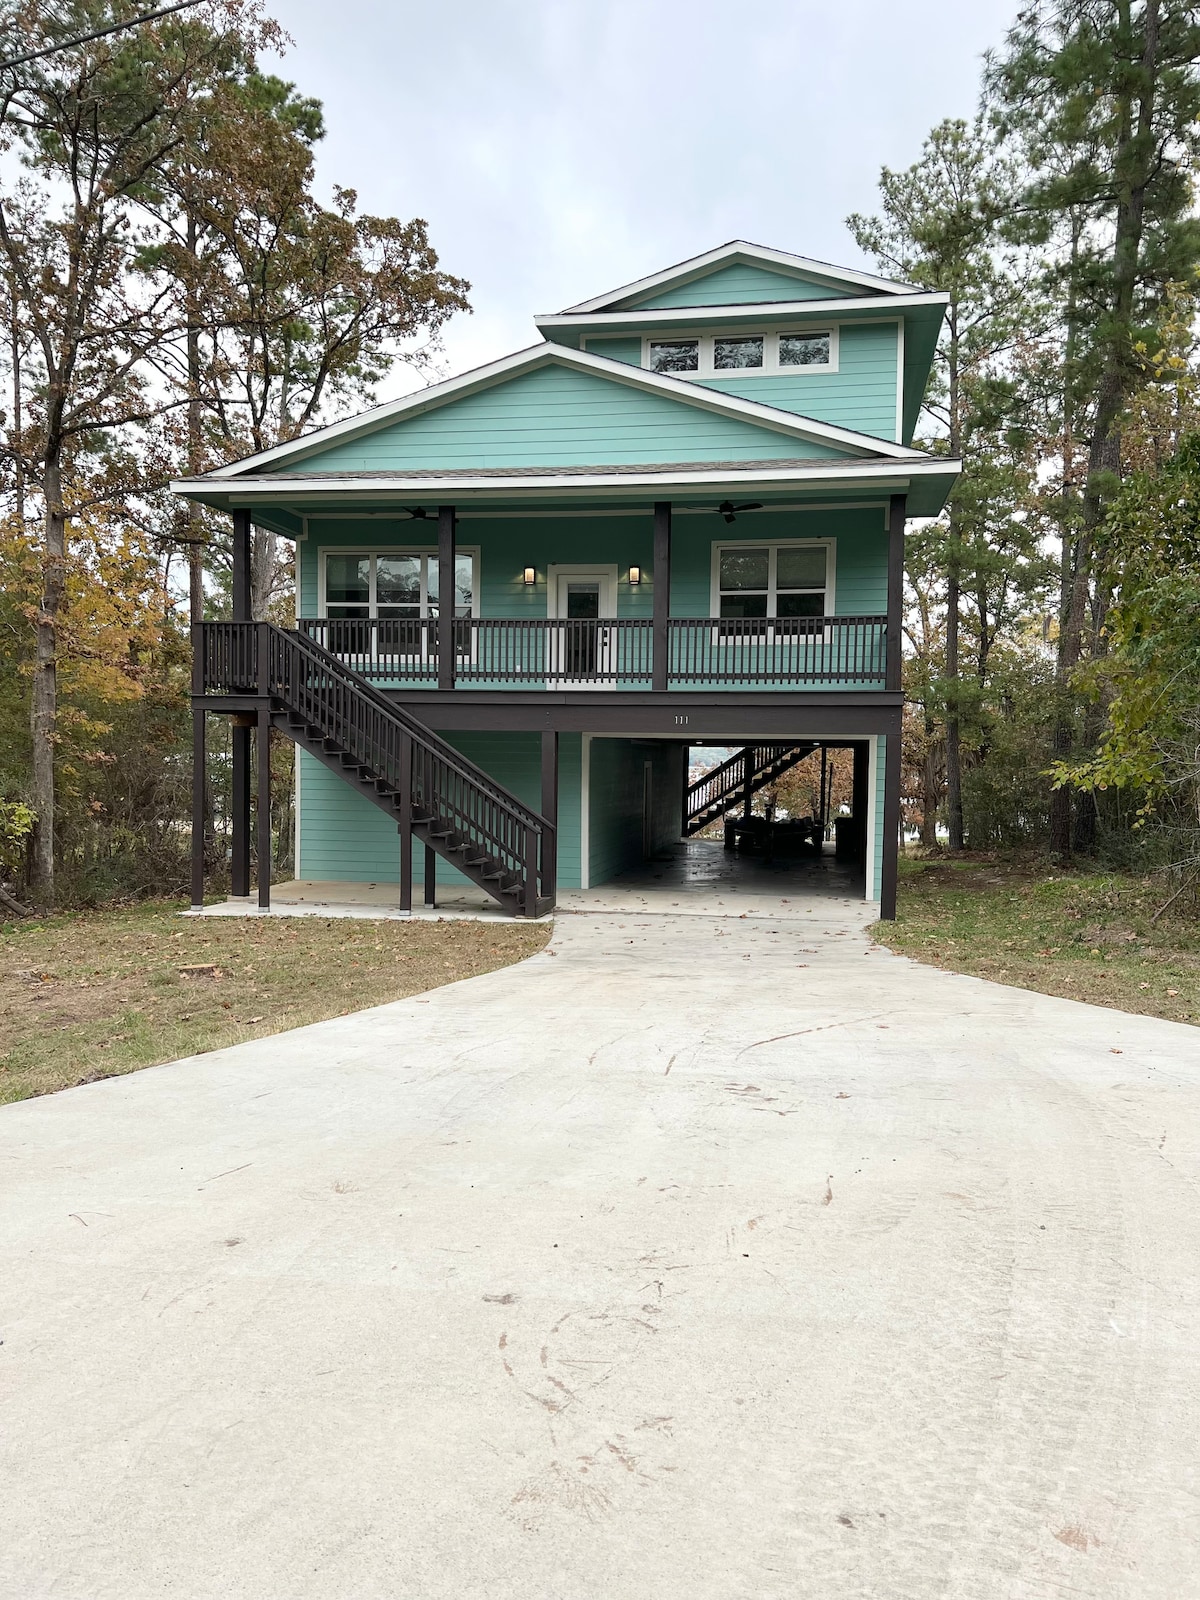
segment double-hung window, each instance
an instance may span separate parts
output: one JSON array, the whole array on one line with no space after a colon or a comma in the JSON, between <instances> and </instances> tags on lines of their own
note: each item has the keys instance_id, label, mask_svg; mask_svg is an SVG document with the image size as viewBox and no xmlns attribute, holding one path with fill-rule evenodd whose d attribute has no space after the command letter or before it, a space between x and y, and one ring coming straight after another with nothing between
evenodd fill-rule
<instances>
[{"instance_id":1,"label":"double-hung window","mask_svg":"<svg viewBox=\"0 0 1200 1600\"><path fill-rule=\"evenodd\" d=\"M826 615L831 547L829 543L792 541L773 544L742 544L718 546L715 553L715 599L717 615L730 624L719 631L727 637L772 633L777 637L811 636L822 632L820 620Z\"/></svg>"},{"instance_id":2,"label":"double-hung window","mask_svg":"<svg viewBox=\"0 0 1200 1600\"><path fill-rule=\"evenodd\" d=\"M435 551L391 551L374 553L327 552L325 556L325 609L330 622L330 648L336 653L399 656L422 655L433 648L433 631L425 624L440 615L438 556ZM458 551L455 560L454 617L467 618L474 614L475 553ZM470 648L464 633L459 643L460 652Z\"/></svg>"}]
</instances>

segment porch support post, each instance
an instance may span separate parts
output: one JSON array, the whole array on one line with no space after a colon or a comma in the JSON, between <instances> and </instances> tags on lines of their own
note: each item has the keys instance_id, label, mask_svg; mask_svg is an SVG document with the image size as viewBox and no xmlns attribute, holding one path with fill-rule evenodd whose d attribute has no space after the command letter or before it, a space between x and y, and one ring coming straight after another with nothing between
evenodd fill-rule
<instances>
[{"instance_id":1,"label":"porch support post","mask_svg":"<svg viewBox=\"0 0 1200 1600\"><path fill-rule=\"evenodd\" d=\"M671 550L672 509L670 501L654 503L653 552L653 631L652 687L655 692L666 692L669 682Z\"/></svg>"},{"instance_id":2,"label":"porch support post","mask_svg":"<svg viewBox=\"0 0 1200 1600\"><path fill-rule=\"evenodd\" d=\"M205 880L205 805L206 735L205 713L203 707L193 704L193 751L191 849L191 903L193 910L203 907Z\"/></svg>"},{"instance_id":3,"label":"porch support post","mask_svg":"<svg viewBox=\"0 0 1200 1600\"><path fill-rule=\"evenodd\" d=\"M902 628L905 526L906 522L906 495L898 494L890 496L888 520L888 562L885 688L890 691L899 691L902 687Z\"/></svg>"},{"instance_id":4,"label":"porch support post","mask_svg":"<svg viewBox=\"0 0 1200 1600\"><path fill-rule=\"evenodd\" d=\"M270 710L265 705L257 712L257 754L258 758L257 791L257 897L260 910L269 910L272 866L270 753Z\"/></svg>"},{"instance_id":5,"label":"porch support post","mask_svg":"<svg viewBox=\"0 0 1200 1600\"><path fill-rule=\"evenodd\" d=\"M231 807L232 817L230 893L235 898L248 898L250 894L251 748L251 730L256 717L254 712L234 714L231 727L232 783Z\"/></svg>"},{"instance_id":6,"label":"porch support post","mask_svg":"<svg viewBox=\"0 0 1200 1600\"><path fill-rule=\"evenodd\" d=\"M424 905L431 908L436 906L436 853L432 845L426 843L424 847Z\"/></svg>"},{"instance_id":7,"label":"porch support post","mask_svg":"<svg viewBox=\"0 0 1200 1600\"><path fill-rule=\"evenodd\" d=\"M399 785L399 841L400 849L399 872L399 909L403 912L412 912L412 774L413 749L411 736L405 735L401 738Z\"/></svg>"},{"instance_id":8,"label":"porch support post","mask_svg":"<svg viewBox=\"0 0 1200 1600\"><path fill-rule=\"evenodd\" d=\"M753 794L752 781L755 764L755 746L746 746L743 753L744 762L743 795L743 820L749 822L752 816Z\"/></svg>"},{"instance_id":9,"label":"porch support post","mask_svg":"<svg viewBox=\"0 0 1200 1600\"><path fill-rule=\"evenodd\" d=\"M438 690L453 690L455 680L455 507L442 505L438 510Z\"/></svg>"},{"instance_id":10,"label":"porch support post","mask_svg":"<svg viewBox=\"0 0 1200 1600\"><path fill-rule=\"evenodd\" d=\"M232 783L231 895L236 898L248 898L250 894L251 728L254 719L252 714L248 717L235 715L231 731ZM233 512L232 582L232 608L234 622L249 622L251 618L251 517L248 509L240 509Z\"/></svg>"},{"instance_id":11,"label":"porch support post","mask_svg":"<svg viewBox=\"0 0 1200 1600\"><path fill-rule=\"evenodd\" d=\"M895 920L896 912L900 810L901 753L901 720L898 715L887 731L884 759L884 783L882 865L880 915L882 920Z\"/></svg>"},{"instance_id":12,"label":"porch support post","mask_svg":"<svg viewBox=\"0 0 1200 1600\"><path fill-rule=\"evenodd\" d=\"M555 730L543 730L541 737L541 799L540 808L542 816L553 825L553 832L544 837L541 867L541 892L553 905L556 898L559 742L559 733Z\"/></svg>"}]
</instances>

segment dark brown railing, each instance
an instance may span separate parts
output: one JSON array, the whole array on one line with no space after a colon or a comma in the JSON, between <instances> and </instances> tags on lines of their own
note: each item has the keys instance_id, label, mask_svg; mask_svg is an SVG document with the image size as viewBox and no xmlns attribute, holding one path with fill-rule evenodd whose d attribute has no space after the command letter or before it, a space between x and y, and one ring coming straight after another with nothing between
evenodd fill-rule
<instances>
[{"instance_id":1,"label":"dark brown railing","mask_svg":"<svg viewBox=\"0 0 1200 1600\"><path fill-rule=\"evenodd\" d=\"M670 619L668 685L791 687L836 684L884 686L886 671L886 618L874 615L775 619ZM566 687L576 684L608 684L618 688L648 688L653 680L653 624L651 619L458 618L455 622L454 681L501 688L511 686ZM297 630L343 662L356 675L371 682L435 686L438 681L439 620L435 618L314 618L298 621Z\"/></svg>"},{"instance_id":2,"label":"dark brown railing","mask_svg":"<svg viewBox=\"0 0 1200 1600\"><path fill-rule=\"evenodd\" d=\"M668 674L670 683L799 685L803 684L884 683L886 668L886 617L876 616L838 616L832 617L705 619L671 619Z\"/></svg>"},{"instance_id":3,"label":"dark brown railing","mask_svg":"<svg viewBox=\"0 0 1200 1600\"><path fill-rule=\"evenodd\" d=\"M424 832L437 849L439 840L452 840L462 860L457 865L486 863L501 875L499 888L518 883L526 913L535 913L540 885L544 898L553 895L554 827L426 727L371 686L351 666L302 633L281 630L266 623L229 623L203 625L204 687L206 693L253 693L282 703L369 774L404 806L411 806L411 825Z\"/></svg>"}]
</instances>

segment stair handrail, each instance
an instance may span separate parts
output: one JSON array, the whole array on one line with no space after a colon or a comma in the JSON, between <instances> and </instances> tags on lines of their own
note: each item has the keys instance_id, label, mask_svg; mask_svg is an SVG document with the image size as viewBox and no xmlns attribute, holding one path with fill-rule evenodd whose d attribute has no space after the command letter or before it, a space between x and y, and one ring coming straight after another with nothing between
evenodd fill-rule
<instances>
[{"instance_id":1,"label":"stair handrail","mask_svg":"<svg viewBox=\"0 0 1200 1600\"><path fill-rule=\"evenodd\" d=\"M764 762L757 759L752 770L756 771L760 765L769 765L783 754L795 748L795 744L781 743L766 745L752 745L739 750L731 757L690 784L687 791L690 812L692 797L703 788L726 776L733 777L734 772L741 773L723 793L733 794L745 781L745 765L749 751L762 752L775 752ZM721 796L715 795L709 803L714 805Z\"/></svg>"},{"instance_id":2,"label":"stair handrail","mask_svg":"<svg viewBox=\"0 0 1200 1600\"><path fill-rule=\"evenodd\" d=\"M334 677L402 729L423 750L445 762L461 780L474 785L511 812L516 820L539 829L554 831L554 824L471 763L452 745L424 723L410 714L319 644L297 630L283 629L269 622L207 623L205 628L253 629L256 647L261 650L263 641L273 636L285 647L308 659L310 664ZM270 652L264 652L258 666L270 661ZM275 687L270 681L268 668L268 692Z\"/></svg>"}]
</instances>

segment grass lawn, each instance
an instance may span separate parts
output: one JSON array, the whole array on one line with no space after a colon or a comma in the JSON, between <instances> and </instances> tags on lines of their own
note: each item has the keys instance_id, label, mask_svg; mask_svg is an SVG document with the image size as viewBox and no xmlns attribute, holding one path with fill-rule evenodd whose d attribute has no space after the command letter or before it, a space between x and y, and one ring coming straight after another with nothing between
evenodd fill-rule
<instances>
[{"instance_id":1,"label":"grass lawn","mask_svg":"<svg viewBox=\"0 0 1200 1600\"><path fill-rule=\"evenodd\" d=\"M902 863L896 922L875 925L877 941L919 961L1033 990L1136 1013L1200 1025L1200 922L1163 915L1156 924L1150 919L1169 893L1161 882L1109 873L1068 871L1048 864L972 856Z\"/></svg>"},{"instance_id":2,"label":"grass lawn","mask_svg":"<svg viewBox=\"0 0 1200 1600\"><path fill-rule=\"evenodd\" d=\"M175 904L153 903L0 925L0 1104L234 1044L400 998L511 964L542 949L550 935L546 926L515 923L337 920L310 917L182 919Z\"/></svg>"}]
</instances>

